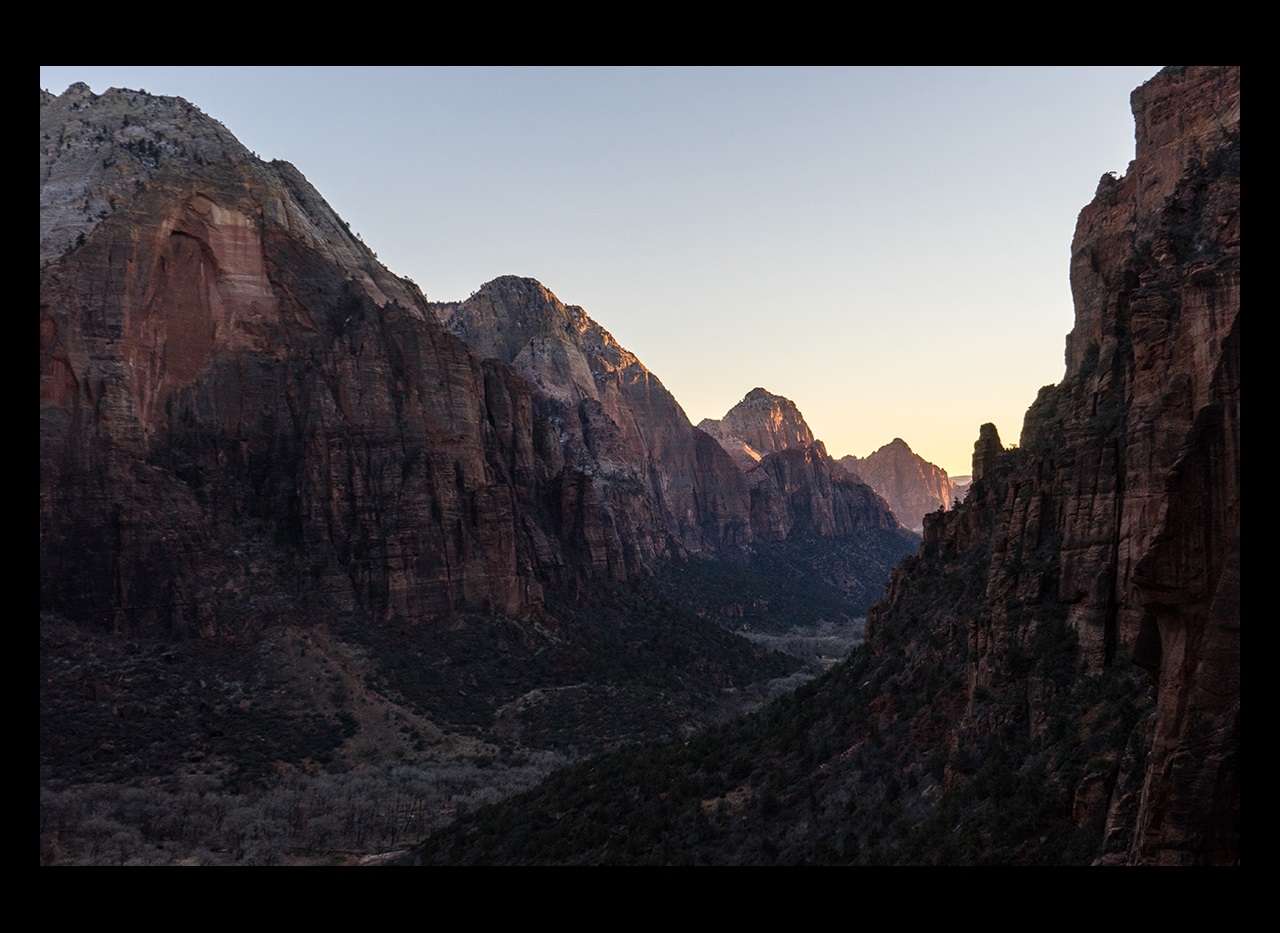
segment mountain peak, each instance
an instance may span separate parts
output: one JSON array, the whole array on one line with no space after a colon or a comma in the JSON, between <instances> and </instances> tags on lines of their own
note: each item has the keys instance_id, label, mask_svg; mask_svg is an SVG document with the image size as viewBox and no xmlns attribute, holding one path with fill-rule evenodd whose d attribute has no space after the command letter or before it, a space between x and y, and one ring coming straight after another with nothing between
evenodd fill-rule
<instances>
[{"instance_id":1,"label":"mountain peak","mask_svg":"<svg viewBox=\"0 0 1280 933\"><path fill-rule=\"evenodd\" d=\"M75 82L67 87L62 95L54 95L57 97L68 100L96 97L89 85L84 82Z\"/></svg>"},{"instance_id":2,"label":"mountain peak","mask_svg":"<svg viewBox=\"0 0 1280 933\"><path fill-rule=\"evenodd\" d=\"M564 304L552 291L536 279L506 274L486 283L464 301L430 303L431 310L450 331L470 345L481 357L501 360L518 368L550 394L567 401L598 398L598 382L606 374L635 368L637 373L649 374L641 362L578 306Z\"/></svg>"},{"instance_id":3,"label":"mountain peak","mask_svg":"<svg viewBox=\"0 0 1280 933\"><path fill-rule=\"evenodd\" d=\"M789 399L772 393L761 387L755 387L719 421L719 427L726 434L740 440L761 455L793 447L812 446L815 442L814 436L795 403Z\"/></svg>"},{"instance_id":4,"label":"mountain peak","mask_svg":"<svg viewBox=\"0 0 1280 933\"><path fill-rule=\"evenodd\" d=\"M558 302L554 294L544 285L536 279L529 277L514 275L501 275L481 285L475 294L499 294L525 296Z\"/></svg>"},{"instance_id":5,"label":"mountain peak","mask_svg":"<svg viewBox=\"0 0 1280 933\"><path fill-rule=\"evenodd\" d=\"M956 498L957 488L945 471L914 453L904 440L896 436L890 443L884 445L864 459L847 456L838 461L847 470L860 478L888 501L895 514L904 525L918 533L923 530L924 516L937 510L949 508Z\"/></svg>"}]
</instances>

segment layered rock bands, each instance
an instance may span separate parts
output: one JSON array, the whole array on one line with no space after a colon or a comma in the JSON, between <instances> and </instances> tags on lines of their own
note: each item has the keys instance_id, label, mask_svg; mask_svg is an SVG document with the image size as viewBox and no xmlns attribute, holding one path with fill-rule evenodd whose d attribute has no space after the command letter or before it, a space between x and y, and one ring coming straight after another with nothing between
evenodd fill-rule
<instances>
[{"instance_id":1,"label":"layered rock bands","mask_svg":"<svg viewBox=\"0 0 1280 933\"><path fill-rule=\"evenodd\" d=\"M884 497L903 525L918 533L923 531L924 516L940 509L948 509L961 495L957 486L942 469L918 456L901 438L896 438L866 457L844 456L838 462L851 474L860 478Z\"/></svg>"},{"instance_id":2,"label":"layered rock bands","mask_svg":"<svg viewBox=\"0 0 1280 933\"><path fill-rule=\"evenodd\" d=\"M757 537L764 540L784 540L798 531L825 537L850 535L868 531L896 531L901 525L883 498L859 478L848 473L828 455L824 444L816 438L793 401L757 386L720 419L704 419L698 426L716 439L745 476L751 495L751 525Z\"/></svg>"},{"instance_id":3,"label":"layered rock bands","mask_svg":"<svg viewBox=\"0 0 1280 933\"><path fill-rule=\"evenodd\" d=\"M530 279L499 278L464 302L430 306L415 285L387 271L292 164L258 160L217 123L183 100L113 89L99 96L78 84L59 96L41 94L41 607L68 618L115 628L234 635L298 614L344 611L409 624L460 608L518 613L538 610L547 587L578 588L593 578L624 580L664 558L786 536L796 529L834 535L892 522L881 502L830 508L829 478L802 456L772 468L771 498L762 504L719 443L692 425L659 380L585 314Z\"/></svg>"},{"instance_id":4,"label":"layered rock bands","mask_svg":"<svg viewBox=\"0 0 1280 933\"><path fill-rule=\"evenodd\" d=\"M1131 95L1137 128L1136 158L1123 176L1103 176L1094 201L1081 212L1072 247L1071 277L1077 318L1066 345L1066 378L1041 392L1026 416L1018 449L1005 451L990 424L975 446L973 487L963 508L926 516L924 556L971 555L988 564L984 600L972 613L968 635L970 708L952 736L977 727L975 696L998 692L997 671L1013 651L1024 651L1052 613L1062 611L1090 675L1133 661L1147 669L1156 688L1155 712L1121 761L1090 775L1090 787L1077 789L1080 817L1107 812L1103 862L1182 864L1239 861L1240 563L1240 326L1239 68L1232 67L1167 68ZM869 642L886 640L905 588L931 585L903 570L869 620ZM1081 742L1091 727L1079 723Z\"/></svg>"}]
</instances>

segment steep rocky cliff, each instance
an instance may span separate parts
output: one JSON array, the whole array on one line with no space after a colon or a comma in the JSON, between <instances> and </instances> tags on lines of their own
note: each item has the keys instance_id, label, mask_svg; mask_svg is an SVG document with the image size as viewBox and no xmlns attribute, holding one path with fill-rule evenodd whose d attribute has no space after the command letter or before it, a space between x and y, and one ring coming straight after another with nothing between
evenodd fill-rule
<instances>
[{"instance_id":1,"label":"steep rocky cliff","mask_svg":"<svg viewBox=\"0 0 1280 933\"><path fill-rule=\"evenodd\" d=\"M826 537L845 536L871 531L895 531L901 526L882 497L859 478L851 476L831 459L821 441L817 440L793 401L756 387L720 419L705 419L698 426L715 438L744 473L750 489L752 531L758 540L781 541L798 532Z\"/></svg>"},{"instance_id":2,"label":"steep rocky cliff","mask_svg":"<svg viewBox=\"0 0 1280 933\"><path fill-rule=\"evenodd\" d=\"M1049 693L1043 685L1007 683L1001 677L1012 653L1025 654L1058 617L1078 646L1083 679L1135 663L1149 671L1155 690L1155 709L1122 757L1113 748L1075 790L1080 819L1108 814L1102 861L1167 864L1230 863L1239 859L1240 319L1239 68L1228 67L1167 68L1131 95L1137 128L1136 158L1123 177L1103 176L1094 201L1081 212L1072 248L1071 277L1077 321L1067 340L1065 379L1042 390L1025 418L1019 450L1004 451L990 425L975 447L973 488L961 509L926 517L923 555L968 555L987 566L983 597L968 621L970 703L952 738L959 746L991 725L975 712L974 691L1023 705L1033 733L1042 726ZM911 588L931 584L904 571L869 620L869 642L889 643Z\"/></svg>"},{"instance_id":3,"label":"steep rocky cliff","mask_svg":"<svg viewBox=\"0 0 1280 933\"><path fill-rule=\"evenodd\" d=\"M846 470L869 485L888 502L894 513L905 526L919 533L923 530L923 516L937 510L949 508L957 496L956 486L942 469L916 455L902 439L896 438L865 458L848 455L838 461Z\"/></svg>"},{"instance_id":4,"label":"steep rocky cliff","mask_svg":"<svg viewBox=\"0 0 1280 933\"><path fill-rule=\"evenodd\" d=\"M182 100L113 89L99 96L80 84L57 97L41 93L41 586L43 607L74 619L115 627L229 632L302 613L308 599L382 618L424 619L458 608L518 612L539 606L545 586L583 575L625 576L629 559L601 519L594 479L563 456L559 427L535 403L536 389L506 364L481 360L440 324L415 286L387 272L291 164L257 160L218 123Z\"/></svg>"},{"instance_id":5,"label":"steep rocky cliff","mask_svg":"<svg viewBox=\"0 0 1280 933\"><path fill-rule=\"evenodd\" d=\"M557 431L566 463L584 476L590 476L611 554L632 574L658 557L670 557L680 550L705 551L751 541L747 486L724 452L708 435L692 427L680 406L655 375L578 306L567 306L536 280L508 276L486 284L464 302L432 303L431 310L482 358L509 364L538 389L540 410Z\"/></svg>"}]
</instances>

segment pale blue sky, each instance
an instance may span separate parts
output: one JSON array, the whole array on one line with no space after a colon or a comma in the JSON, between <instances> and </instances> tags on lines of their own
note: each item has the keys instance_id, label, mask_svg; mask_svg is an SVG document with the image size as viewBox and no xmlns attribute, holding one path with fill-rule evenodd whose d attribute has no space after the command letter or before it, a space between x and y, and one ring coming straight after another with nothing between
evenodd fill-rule
<instances>
[{"instance_id":1,"label":"pale blue sky","mask_svg":"<svg viewBox=\"0 0 1280 933\"><path fill-rule=\"evenodd\" d=\"M1006 444L1016 442L1024 413L1040 386L1062 378L1064 338L1073 321L1067 269L1075 220L1105 171L1124 172L1135 147L1128 94L1161 66L1110 67L550 68L41 67L41 86L57 94L76 81L183 97L223 123L257 155L294 163L394 272L413 278L432 300L460 299L499 274L535 277L567 303L579 304L659 376L693 421L720 416L755 385L794 399L831 454L864 456L897 436L951 474L966 474L980 423L995 421Z\"/></svg>"}]
</instances>

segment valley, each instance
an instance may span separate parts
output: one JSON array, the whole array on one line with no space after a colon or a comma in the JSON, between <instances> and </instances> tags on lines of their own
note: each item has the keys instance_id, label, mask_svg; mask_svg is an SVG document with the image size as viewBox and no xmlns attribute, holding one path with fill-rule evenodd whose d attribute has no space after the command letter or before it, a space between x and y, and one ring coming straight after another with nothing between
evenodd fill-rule
<instances>
[{"instance_id":1,"label":"valley","mask_svg":"<svg viewBox=\"0 0 1280 933\"><path fill-rule=\"evenodd\" d=\"M664 383L593 318L531 277L500 275L459 301L437 302L386 267L293 164L260 159L188 100L78 84L41 98L40 864L1097 864L1239 864L1240 604L1239 68L1168 67L1132 93L1138 151L1125 175L1103 175L1070 243L1075 316L1062 381L1039 391L1013 445L990 423L978 428L967 490L896 438L866 458L831 456L793 401L757 385L721 417L693 425Z\"/></svg>"}]
</instances>

